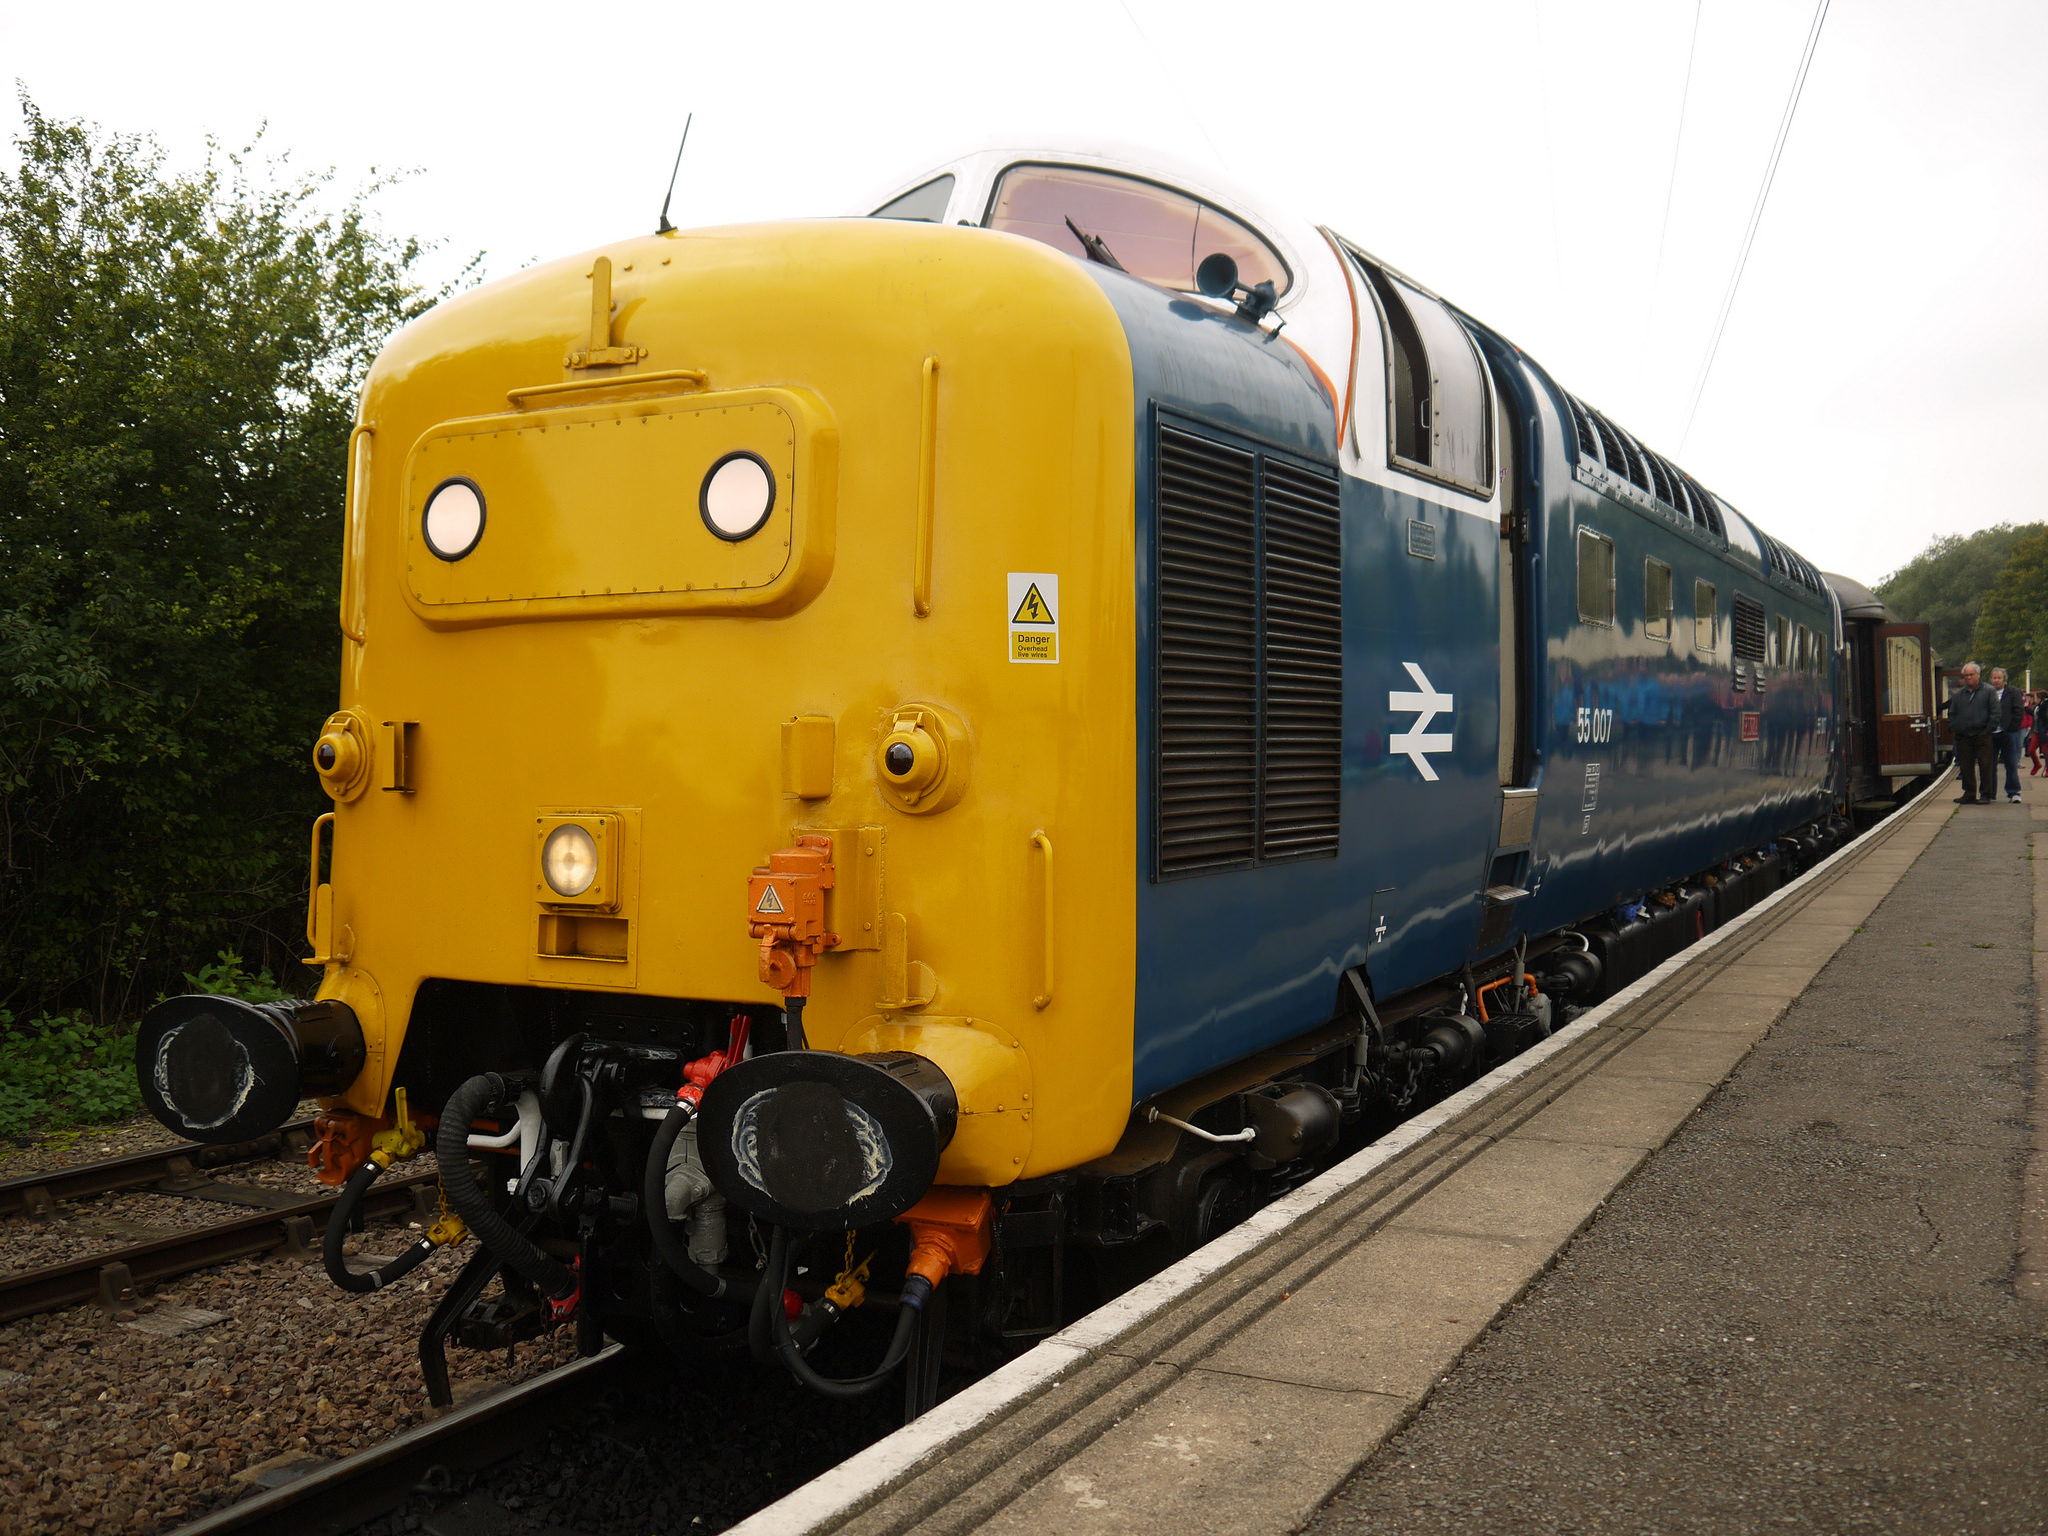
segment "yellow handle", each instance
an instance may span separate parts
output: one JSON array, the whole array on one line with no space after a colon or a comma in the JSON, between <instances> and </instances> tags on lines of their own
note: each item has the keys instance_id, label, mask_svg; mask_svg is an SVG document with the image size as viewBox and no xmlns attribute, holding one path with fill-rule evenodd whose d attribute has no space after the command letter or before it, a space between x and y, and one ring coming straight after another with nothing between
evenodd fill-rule
<instances>
[{"instance_id":1,"label":"yellow handle","mask_svg":"<svg viewBox=\"0 0 2048 1536\"><path fill-rule=\"evenodd\" d=\"M919 473L913 582L913 608L918 617L928 616L931 610L931 586L936 454L936 420L938 363L936 358L928 356L923 360L921 400Z\"/></svg>"},{"instance_id":2,"label":"yellow handle","mask_svg":"<svg viewBox=\"0 0 2048 1536\"><path fill-rule=\"evenodd\" d=\"M701 370L675 369L523 387L507 391L507 399L515 408L524 409L529 400L551 401L559 397L584 396L602 393L668 394L701 391L708 388L708 374Z\"/></svg>"},{"instance_id":3,"label":"yellow handle","mask_svg":"<svg viewBox=\"0 0 2048 1536\"><path fill-rule=\"evenodd\" d=\"M360 578L359 568L364 552L357 550L358 522L361 514L363 467L367 462L368 453L359 454L359 445L374 434L374 425L360 422L352 431L347 444L344 522L344 557L341 582L339 621L343 635L359 646L366 642L360 628L351 628L351 617Z\"/></svg>"},{"instance_id":4,"label":"yellow handle","mask_svg":"<svg viewBox=\"0 0 2048 1536\"><path fill-rule=\"evenodd\" d=\"M320 859L323 833L332 827L335 817L332 811L316 818L312 828L307 917L307 939L314 952L312 963L324 963L330 958L331 934L331 908L323 913L322 895L332 896L329 887L320 880Z\"/></svg>"},{"instance_id":5,"label":"yellow handle","mask_svg":"<svg viewBox=\"0 0 2048 1536\"><path fill-rule=\"evenodd\" d=\"M1043 918L1042 989L1033 1000L1035 1008L1044 1009L1053 1001L1055 978L1054 912L1054 872L1053 849L1048 835L1042 829L1032 833L1031 842L1043 857Z\"/></svg>"}]
</instances>

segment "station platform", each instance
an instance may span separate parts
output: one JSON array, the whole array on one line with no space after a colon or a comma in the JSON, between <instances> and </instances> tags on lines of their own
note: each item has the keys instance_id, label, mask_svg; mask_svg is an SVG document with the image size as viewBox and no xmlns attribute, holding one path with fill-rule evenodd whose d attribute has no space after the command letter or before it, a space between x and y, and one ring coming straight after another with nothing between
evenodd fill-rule
<instances>
[{"instance_id":1,"label":"station platform","mask_svg":"<svg viewBox=\"0 0 2048 1536\"><path fill-rule=\"evenodd\" d=\"M1505 1067L736 1529L760 1533L1175 1532L1174 1536L1457 1532L2048 1531L2048 1114L2032 1084L2048 1084L2038 914L2048 903L2048 791L2029 784L2028 804L1957 808L1942 784L1804 878Z\"/></svg>"}]
</instances>

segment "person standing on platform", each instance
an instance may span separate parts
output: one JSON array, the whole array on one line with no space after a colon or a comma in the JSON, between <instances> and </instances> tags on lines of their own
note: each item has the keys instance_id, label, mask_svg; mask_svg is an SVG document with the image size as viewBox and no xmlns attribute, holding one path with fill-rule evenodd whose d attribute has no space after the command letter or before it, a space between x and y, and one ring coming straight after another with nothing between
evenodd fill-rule
<instances>
[{"instance_id":1,"label":"person standing on platform","mask_svg":"<svg viewBox=\"0 0 2048 1536\"><path fill-rule=\"evenodd\" d=\"M2021 803L2018 764L2022 743L2022 703L2019 691L2009 685L2007 671L2002 668L1993 668L1990 679L1990 690L1995 697L1993 735L1996 761L2003 767L2006 797L2013 804ZM1995 800L1997 796L1995 774L1992 789L1984 798Z\"/></svg>"},{"instance_id":2,"label":"person standing on platform","mask_svg":"<svg viewBox=\"0 0 2048 1536\"><path fill-rule=\"evenodd\" d=\"M1956 802L1963 805L1990 803L1996 796L1995 748L1991 734L1995 723L1996 699L1991 690L1983 684L1980 666L1975 661L1966 663L1961 670L1961 685L1950 694L1946 707L1955 744L1955 752L1963 792Z\"/></svg>"},{"instance_id":3,"label":"person standing on platform","mask_svg":"<svg viewBox=\"0 0 2048 1536\"><path fill-rule=\"evenodd\" d=\"M2039 690L2037 694L2031 746L2039 771L2048 772L2048 690Z\"/></svg>"},{"instance_id":4,"label":"person standing on platform","mask_svg":"<svg viewBox=\"0 0 2048 1536\"><path fill-rule=\"evenodd\" d=\"M2039 693L2030 691L2024 695L2022 728L2025 750L2029 763L2029 777L2038 776L2040 767L2038 726L2041 705Z\"/></svg>"}]
</instances>

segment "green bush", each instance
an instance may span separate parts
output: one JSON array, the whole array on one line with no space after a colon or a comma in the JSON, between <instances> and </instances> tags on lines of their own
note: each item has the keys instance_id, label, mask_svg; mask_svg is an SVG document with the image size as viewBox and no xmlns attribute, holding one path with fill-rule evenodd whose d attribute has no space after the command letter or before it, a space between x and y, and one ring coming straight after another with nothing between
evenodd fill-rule
<instances>
[{"instance_id":1,"label":"green bush","mask_svg":"<svg viewBox=\"0 0 2048 1536\"><path fill-rule=\"evenodd\" d=\"M83 1018L64 1015L38 1017L17 1024L9 1010L0 1007L0 1138L15 1138L74 1125L101 1125L134 1117L143 1110L134 1062L137 1027L105 1031ZM185 975L186 991L232 996L254 1003L274 1002L290 995L265 967L251 975L238 955L223 950L213 962Z\"/></svg>"},{"instance_id":2,"label":"green bush","mask_svg":"<svg viewBox=\"0 0 2048 1536\"><path fill-rule=\"evenodd\" d=\"M345 453L362 377L387 336L435 300L417 281L421 245L383 233L369 214L374 186L348 199L282 161L215 152L198 171L173 170L152 141L47 116L24 98L22 131L0 171L0 735L0 1003L19 1014L123 1019L223 942L277 965L301 951L309 822L327 806L309 763L309 744L335 703L340 645L336 616Z\"/></svg>"},{"instance_id":3,"label":"green bush","mask_svg":"<svg viewBox=\"0 0 2048 1536\"><path fill-rule=\"evenodd\" d=\"M0 1007L0 1137L21 1138L32 1131L81 1124L103 1124L134 1117L142 1108L134 1063L136 1028L107 1032L84 1019L65 1015L40 1017L17 1024L10 1012Z\"/></svg>"}]
</instances>

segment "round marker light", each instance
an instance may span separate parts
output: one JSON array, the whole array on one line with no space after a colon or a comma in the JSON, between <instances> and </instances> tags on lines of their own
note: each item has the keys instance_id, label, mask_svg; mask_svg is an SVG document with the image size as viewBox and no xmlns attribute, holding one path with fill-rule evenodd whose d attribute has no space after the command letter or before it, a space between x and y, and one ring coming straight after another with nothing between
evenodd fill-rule
<instances>
[{"instance_id":1,"label":"round marker light","mask_svg":"<svg viewBox=\"0 0 2048 1536\"><path fill-rule=\"evenodd\" d=\"M422 518L422 535L431 552L444 561L452 562L460 560L473 550L481 539L486 519L485 503L480 488L473 482L461 476L442 481L429 497Z\"/></svg>"},{"instance_id":2,"label":"round marker light","mask_svg":"<svg viewBox=\"0 0 2048 1536\"><path fill-rule=\"evenodd\" d=\"M567 824L557 828L547 837L542 854L543 874L549 886L560 896L573 898L584 894L595 880L598 870L597 848L589 832L577 825Z\"/></svg>"},{"instance_id":3,"label":"round marker light","mask_svg":"<svg viewBox=\"0 0 2048 1536\"><path fill-rule=\"evenodd\" d=\"M700 493L700 508L705 524L717 537L730 542L739 542L753 535L766 523L775 503L775 480L766 462L750 452L734 452L719 460L705 477Z\"/></svg>"}]
</instances>

